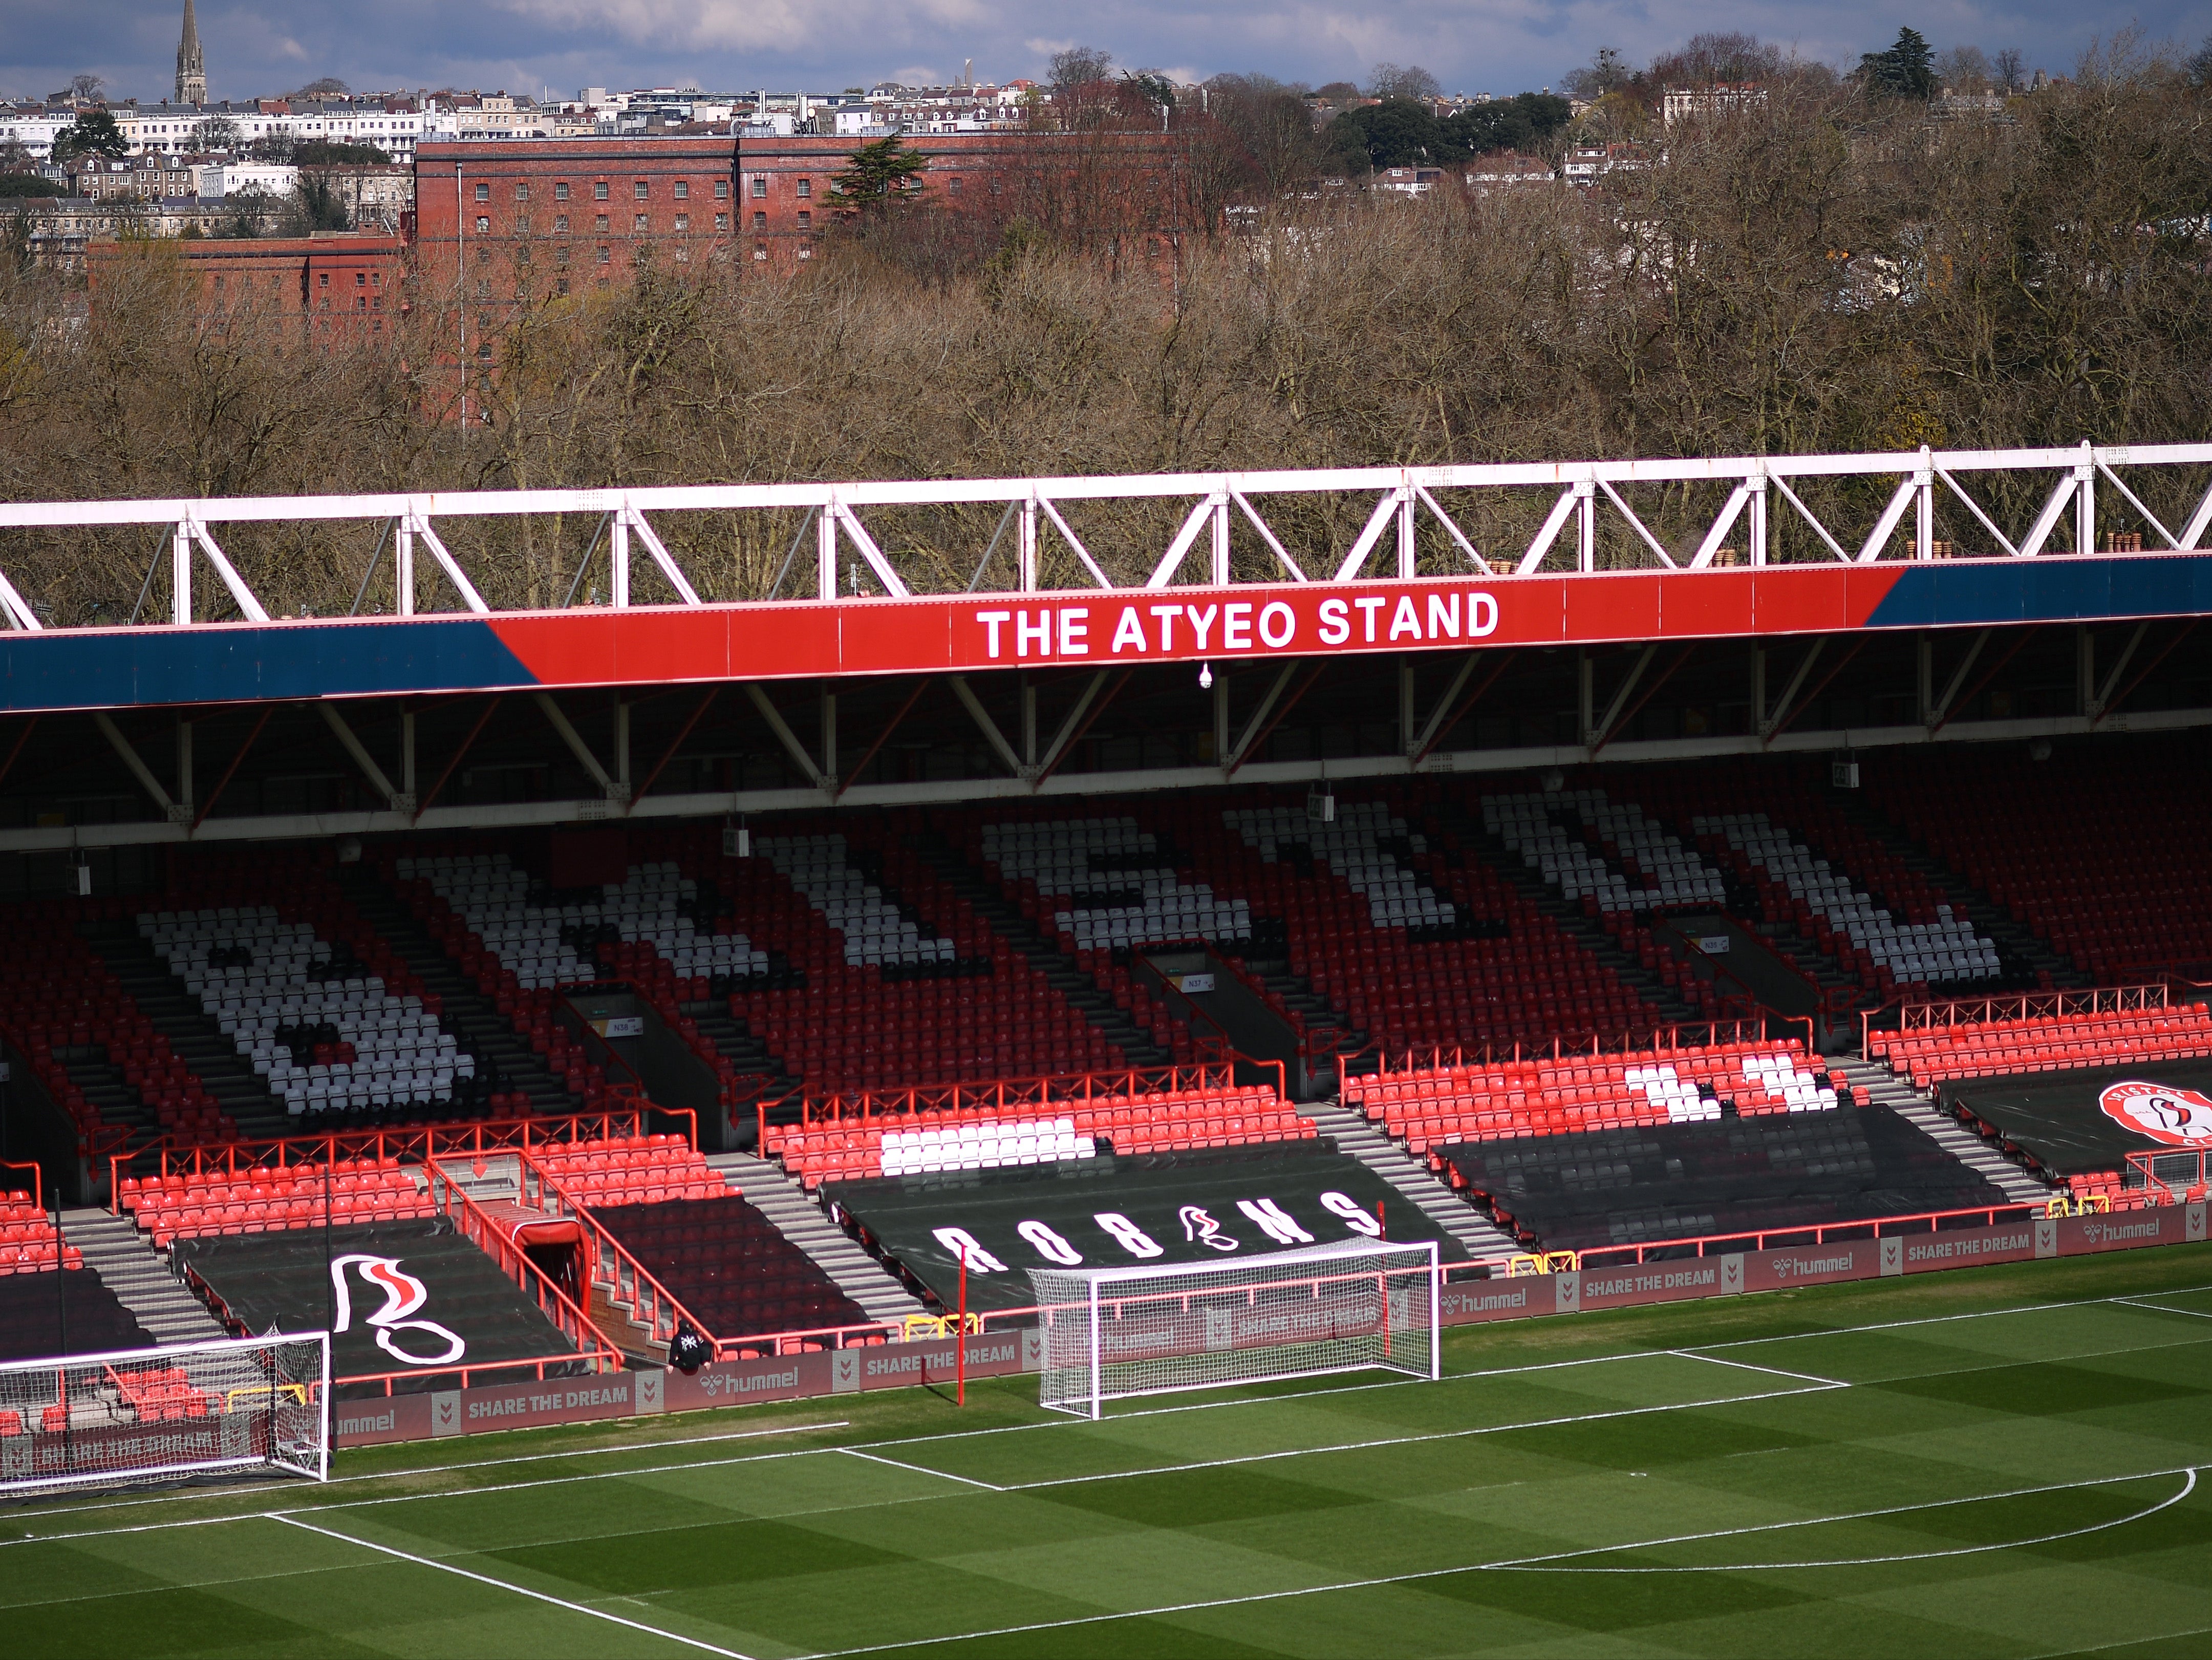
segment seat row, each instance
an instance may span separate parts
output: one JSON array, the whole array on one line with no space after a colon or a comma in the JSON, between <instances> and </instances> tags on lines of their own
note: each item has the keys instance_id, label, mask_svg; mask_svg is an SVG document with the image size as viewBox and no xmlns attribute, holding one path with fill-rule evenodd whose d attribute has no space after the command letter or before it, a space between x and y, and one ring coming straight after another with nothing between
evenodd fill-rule
<instances>
[{"instance_id":1,"label":"seat row","mask_svg":"<svg viewBox=\"0 0 2212 1660\"><path fill-rule=\"evenodd\" d=\"M1060 1157L1082 1158L1081 1146L1103 1140L1121 1155L1311 1139L1319 1132L1268 1087L1245 1087L1097 1098L1079 1106L1060 1100L946 1113L904 1113L800 1128L770 1128L764 1149L811 1189L822 1183L934 1171L999 1167L1009 1163L1057 1162ZM938 1134L933 1159L913 1160L914 1136ZM957 1138L974 1131L967 1152L946 1157L942 1136L949 1130ZM1010 1140L1018 1151L1024 1139L1030 1141L1030 1157L1008 1159L1002 1149ZM987 1149L999 1158L997 1166L986 1164Z\"/></svg>"},{"instance_id":2,"label":"seat row","mask_svg":"<svg viewBox=\"0 0 2212 1660\"><path fill-rule=\"evenodd\" d=\"M1899 1031L1874 1031L1869 1037L1869 1058L1881 1059L1919 1089L1954 1079L2116 1066L2132 1061L2212 1055L2212 1011L2203 1002L2134 1012L2083 1012L1976 1021Z\"/></svg>"},{"instance_id":3,"label":"seat row","mask_svg":"<svg viewBox=\"0 0 2212 1660\"><path fill-rule=\"evenodd\" d=\"M1449 1144L1566 1134L1601 1128L1653 1125L1829 1110L1854 1098L1838 1079L1818 1067L1795 1043L1737 1043L1638 1053L1429 1068L1347 1080L1345 1100L1419 1155Z\"/></svg>"},{"instance_id":4,"label":"seat row","mask_svg":"<svg viewBox=\"0 0 2212 1660\"><path fill-rule=\"evenodd\" d=\"M398 1220L431 1216L437 1211L421 1169L387 1160L362 1159L234 1171L175 1172L156 1177L125 1178L118 1189L118 1207L130 1213L156 1249L166 1250L176 1238L283 1231L337 1224Z\"/></svg>"}]
</instances>

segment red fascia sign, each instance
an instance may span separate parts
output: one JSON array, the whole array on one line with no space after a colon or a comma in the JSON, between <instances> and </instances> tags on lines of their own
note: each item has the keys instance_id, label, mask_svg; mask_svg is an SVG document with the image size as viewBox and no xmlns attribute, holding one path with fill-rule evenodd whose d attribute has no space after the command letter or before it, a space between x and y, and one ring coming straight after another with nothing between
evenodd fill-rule
<instances>
[{"instance_id":1,"label":"red fascia sign","mask_svg":"<svg viewBox=\"0 0 2212 1660\"><path fill-rule=\"evenodd\" d=\"M1389 580L1345 585L1308 584L769 604L515 615L492 619L499 637L544 685L618 684L637 679L769 678L948 672L1053 666L1099 667L1240 660L1831 631L1860 626L1899 580L1898 569L1790 568L1557 577Z\"/></svg>"}]
</instances>

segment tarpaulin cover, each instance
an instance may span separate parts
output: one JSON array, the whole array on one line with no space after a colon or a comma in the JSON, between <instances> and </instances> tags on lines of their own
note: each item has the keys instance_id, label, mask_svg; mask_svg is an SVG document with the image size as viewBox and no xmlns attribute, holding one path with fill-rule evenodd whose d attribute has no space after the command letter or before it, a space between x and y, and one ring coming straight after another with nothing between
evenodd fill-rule
<instances>
[{"instance_id":1,"label":"tarpaulin cover","mask_svg":"<svg viewBox=\"0 0 2212 1660\"><path fill-rule=\"evenodd\" d=\"M1888 1109L1875 1106L1595 1131L1457 1145L1442 1150L1468 1183L1551 1249L1583 1249L2003 1203L2002 1193Z\"/></svg>"},{"instance_id":2,"label":"tarpaulin cover","mask_svg":"<svg viewBox=\"0 0 2212 1660\"><path fill-rule=\"evenodd\" d=\"M1026 1270L1033 1267L1118 1267L1218 1261L1308 1243L1371 1237L1379 1203L1387 1238L1395 1243L1438 1240L1444 1260L1462 1260L1467 1253L1402 1195L1350 1156L1307 1143L1106 1158L1033 1168L866 1180L835 1186L832 1199L951 1308L957 1294L959 1231L971 1240L968 1293L969 1309L1020 1308L1033 1302Z\"/></svg>"},{"instance_id":3,"label":"tarpaulin cover","mask_svg":"<svg viewBox=\"0 0 2212 1660\"><path fill-rule=\"evenodd\" d=\"M17 1273L0 1278L0 1360L44 1359L59 1354L64 1336L62 1301L66 1300L66 1347L70 1353L88 1353L152 1346L155 1341L92 1269L63 1269L58 1287L53 1271Z\"/></svg>"},{"instance_id":4,"label":"tarpaulin cover","mask_svg":"<svg viewBox=\"0 0 2212 1660\"><path fill-rule=\"evenodd\" d=\"M328 1268L323 1230L313 1229L179 1240L174 1250L251 1334L333 1329L332 1374L338 1377L494 1365L501 1360L542 1357L574 1348L531 1298L484 1251L434 1220L339 1225L330 1230Z\"/></svg>"},{"instance_id":5,"label":"tarpaulin cover","mask_svg":"<svg viewBox=\"0 0 2212 1660\"><path fill-rule=\"evenodd\" d=\"M2153 1136L2108 1114L2100 1104L2106 1091L2114 1085L2136 1082L2160 1086L2186 1110L2192 1095L2201 1101L2195 1116L2200 1125L2212 1122L2212 1060L2135 1061L2115 1067L1960 1079L1938 1085L1938 1099L1948 1111L1961 1107L2002 1132L2049 1171L2062 1175L2118 1170L2130 1153L2179 1151L2188 1137L2170 1140Z\"/></svg>"}]
</instances>

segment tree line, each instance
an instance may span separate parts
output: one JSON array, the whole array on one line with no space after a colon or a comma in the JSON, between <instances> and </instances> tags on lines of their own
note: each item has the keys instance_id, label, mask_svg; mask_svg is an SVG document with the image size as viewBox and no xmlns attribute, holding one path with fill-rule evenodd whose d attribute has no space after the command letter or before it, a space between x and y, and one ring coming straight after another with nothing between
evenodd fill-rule
<instances>
[{"instance_id":1,"label":"tree line","mask_svg":"<svg viewBox=\"0 0 2212 1660\"><path fill-rule=\"evenodd\" d=\"M855 214L792 273L673 266L568 296L538 291L502 328L462 422L451 313L421 303L376 336L312 337L293 307L211 309L170 247L140 244L86 297L15 263L0 271L0 488L9 497L158 496L1170 471L2199 441L2212 423L2212 106L2183 59L2122 44L1994 119L1960 119L1843 80L1776 83L1767 101L1679 131L1648 165L1585 191L1554 185L1407 198L1297 191L1175 235L1152 235L1139 213L1109 252L1067 197L1111 189L1114 174L1040 179L1018 214L975 215L925 189ZM59 621L114 620L131 612L156 552L150 537L118 532L10 537L8 574ZM454 527L450 538L500 604L560 604L595 532L595 521L548 516ZM286 611L349 597L369 564L371 532L238 527L226 546ZM675 519L662 528L707 593L726 599L768 593L801 528L799 515ZM928 582L963 587L997 522L994 511L945 508L871 516L872 531ZM1089 508L1075 523L1095 556L1127 575L1172 532L1168 505ZM1549 503L1532 497L1468 502L1465 529L1484 548L1524 546ZM1347 545L1370 503L1313 497L1277 525L1307 547ZM1690 489L1637 498L1653 533L1678 546L1714 505ZM1777 508L1778 557L1828 558L1809 532ZM1985 532L1946 502L1937 536L1981 547ZM2039 503L1997 486L1992 503L2018 529ZM1804 489L1814 508L1850 507L1851 483ZM1048 536L1047 579L1081 581L1071 556ZM2190 504L2157 496L2148 504L2175 525ZM1271 558L1239 528L1237 558ZM392 604L380 574L362 607ZM1463 569L1441 541L1421 556ZM1625 540L1604 557L1647 557Z\"/></svg>"}]
</instances>

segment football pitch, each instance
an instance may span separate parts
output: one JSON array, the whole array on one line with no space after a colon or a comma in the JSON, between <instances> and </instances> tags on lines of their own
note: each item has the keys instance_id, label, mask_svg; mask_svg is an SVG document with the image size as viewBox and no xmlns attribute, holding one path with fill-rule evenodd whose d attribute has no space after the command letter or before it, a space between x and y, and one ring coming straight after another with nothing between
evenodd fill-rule
<instances>
[{"instance_id":1,"label":"football pitch","mask_svg":"<svg viewBox=\"0 0 2212 1660\"><path fill-rule=\"evenodd\" d=\"M2185 1247L1447 1332L1441 1383L1367 1375L1122 1403L1098 1425L1041 1413L1033 1376L971 1385L964 1412L933 1389L339 1454L329 1486L277 1483L58 1501L0 1510L0 1652L25 1655L793 1656L1622 1654L1929 1656L2205 1655L2212 1645L2212 1249Z\"/></svg>"}]
</instances>

